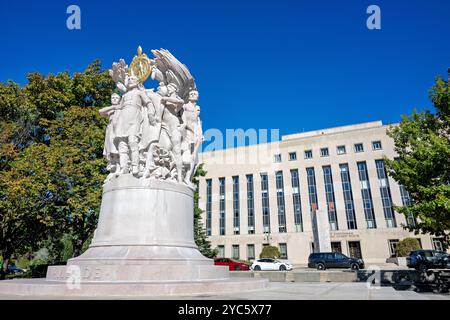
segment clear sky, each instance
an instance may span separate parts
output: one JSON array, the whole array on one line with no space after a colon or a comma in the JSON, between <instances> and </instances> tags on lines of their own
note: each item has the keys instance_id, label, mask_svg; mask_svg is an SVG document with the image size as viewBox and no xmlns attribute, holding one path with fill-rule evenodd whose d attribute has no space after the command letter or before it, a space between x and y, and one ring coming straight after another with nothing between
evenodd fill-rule
<instances>
[{"instance_id":1,"label":"clear sky","mask_svg":"<svg viewBox=\"0 0 450 320\"><path fill-rule=\"evenodd\" d=\"M284 134L377 120L389 123L398 122L401 114L409 114L413 108L430 107L428 92L437 74L445 75L450 63L450 0L444 0L355 0L313 1L217 0L83 1L79 0L37 1L0 1L1 48L0 53L0 83L9 79L25 84L27 72L55 73L61 71L82 71L94 59L100 58L104 68L109 68L112 62L122 57L129 63L140 44L148 54L152 48L168 48L178 59L187 65L195 78L200 92L203 127L223 130L230 128L278 128ZM70 30L66 28L67 6L75 4L81 8L81 30ZM370 30L366 28L367 6L375 4L381 8L381 30ZM157 85L147 81L146 86Z\"/></svg>"}]
</instances>

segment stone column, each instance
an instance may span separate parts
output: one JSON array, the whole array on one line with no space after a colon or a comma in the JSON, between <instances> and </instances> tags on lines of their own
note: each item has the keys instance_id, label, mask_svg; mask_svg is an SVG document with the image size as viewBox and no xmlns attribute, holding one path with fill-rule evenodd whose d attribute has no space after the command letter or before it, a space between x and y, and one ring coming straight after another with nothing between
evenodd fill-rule
<instances>
[{"instance_id":1,"label":"stone column","mask_svg":"<svg viewBox=\"0 0 450 320\"><path fill-rule=\"evenodd\" d=\"M314 252L331 252L331 248L330 233L328 217L326 210L317 210L312 213L313 236L314 238Z\"/></svg>"}]
</instances>

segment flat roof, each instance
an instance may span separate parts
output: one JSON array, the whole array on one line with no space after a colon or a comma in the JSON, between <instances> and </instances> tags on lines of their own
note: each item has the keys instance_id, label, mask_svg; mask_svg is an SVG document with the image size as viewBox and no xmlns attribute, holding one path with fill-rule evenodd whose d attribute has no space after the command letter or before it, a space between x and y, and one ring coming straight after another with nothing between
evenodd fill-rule
<instances>
[{"instance_id":1,"label":"flat roof","mask_svg":"<svg viewBox=\"0 0 450 320\"><path fill-rule=\"evenodd\" d=\"M316 130L299 133L292 134L286 135L282 135L281 141L285 141L297 139L307 138L316 136L346 132L357 130L380 127L384 126L381 120L378 121L375 121L358 124L349 125L330 128Z\"/></svg>"}]
</instances>

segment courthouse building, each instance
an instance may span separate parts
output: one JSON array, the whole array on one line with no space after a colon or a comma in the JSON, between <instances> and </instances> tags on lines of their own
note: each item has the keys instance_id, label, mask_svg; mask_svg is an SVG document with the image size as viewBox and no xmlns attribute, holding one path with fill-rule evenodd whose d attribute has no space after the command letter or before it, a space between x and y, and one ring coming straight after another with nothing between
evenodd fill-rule
<instances>
[{"instance_id":1,"label":"courthouse building","mask_svg":"<svg viewBox=\"0 0 450 320\"><path fill-rule=\"evenodd\" d=\"M293 264L305 265L309 255L314 249L311 212L327 215L332 249L353 257L360 257L369 263L383 263L394 254L397 242L406 237L418 238L422 247L428 249L442 249L440 240L428 235L415 235L405 230L402 225L415 223L414 218L407 219L393 209L392 205L404 205L410 200L406 189L387 176L383 155L394 160L396 156L393 140L385 134L388 126L379 121L281 136L281 141L206 152L199 155L207 174L200 179L199 191L200 195L199 206L204 211L203 218L209 238L214 248L218 248L219 256L245 260L257 259L264 245L277 246L283 258L289 259Z\"/></svg>"}]
</instances>

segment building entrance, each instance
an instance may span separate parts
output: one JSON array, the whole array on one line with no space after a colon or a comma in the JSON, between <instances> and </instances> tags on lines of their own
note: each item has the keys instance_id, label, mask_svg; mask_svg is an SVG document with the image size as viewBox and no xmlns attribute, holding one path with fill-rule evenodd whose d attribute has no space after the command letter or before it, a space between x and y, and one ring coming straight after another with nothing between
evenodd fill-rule
<instances>
[{"instance_id":1,"label":"building entrance","mask_svg":"<svg viewBox=\"0 0 450 320\"><path fill-rule=\"evenodd\" d=\"M331 248L332 252L337 252L342 253L342 251L341 242L331 242Z\"/></svg>"},{"instance_id":2,"label":"building entrance","mask_svg":"<svg viewBox=\"0 0 450 320\"><path fill-rule=\"evenodd\" d=\"M349 241L348 243L349 251L349 255L354 258L362 259L362 255L361 250L360 241Z\"/></svg>"}]
</instances>

